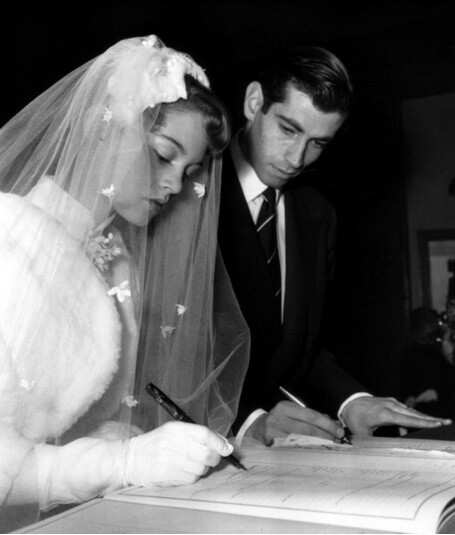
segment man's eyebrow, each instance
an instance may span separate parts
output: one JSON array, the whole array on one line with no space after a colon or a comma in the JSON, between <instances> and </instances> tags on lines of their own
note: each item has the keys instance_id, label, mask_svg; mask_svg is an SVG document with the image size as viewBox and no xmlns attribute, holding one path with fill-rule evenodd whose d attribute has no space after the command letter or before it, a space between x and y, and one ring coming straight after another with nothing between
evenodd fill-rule
<instances>
[{"instance_id":1,"label":"man's eyebrow","mask_svg":"<svg viewBox=\"0 0 455 535\"><path fill-rule=\"evenodd\" d=\"M279 113L277 113L277 117L281 120L285 122L292 127L297 131L300 133L304 133L304 129L294 120ZM329 142L329 141L333 140L333 136L324 136L316 138L321 141L325 141Z\"/></svg>"},{"instance_id":2,"label":"man's eyebrow","mask_svg":"<svg viewBox=\"0 0 455 535\"><path fill-rule=\"evenodd\" d=\"M161 133L160 136L173 143L182 153L182 154L186 154L186 151L182 144L174 138L165 134Z\"/></svg>"},{"instance_id":3,"label":"man's eyebrow","mask_svg":"<svg viewBox=\"0 0 455 535\"><path fill-rule=\"evenodd\" d=\"M281 120L285 122L291 126L296 130L301 133L305 131L303 129L300 125L300 124L291 118L285 116L279 113L277 113L277 117Z\"/></svg>"}]
</instances>

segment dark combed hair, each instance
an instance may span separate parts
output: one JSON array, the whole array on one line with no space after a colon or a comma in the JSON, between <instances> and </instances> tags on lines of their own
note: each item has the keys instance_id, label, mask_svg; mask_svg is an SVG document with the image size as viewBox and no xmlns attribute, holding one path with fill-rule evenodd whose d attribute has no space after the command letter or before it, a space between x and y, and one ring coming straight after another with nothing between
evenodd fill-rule
<instances>
[{"instance_id":1,"label":"dark combed hair","mask_svg":"<svg viewBox=\"0 0 455 535\"><path fill-rule=\"evenodd\" d=\"M265 114L273 103L285 101L286 91L289 84L311 97L314 106L324 113L337 112L347 116L351 108L353 88L351 78L347 70L340 60L332 53L322 48L308 45L291 49L287 54L280 58L272 65L262 71L257 78L261 85L264 97L262 110Z\"/></svg>"},{"instance_id":2,"label":"dark combed hair","mask_svg":"<svg viewBox=\"0 0 455 535\"><path fill-rule=\"evenodd\" d=\"M179 99L178 101L161 105L160 113L155 123L155 127L158 127L165 123L166 117L168 111L179 112L196 112L201 114L209 146L209 151L213 154L217 154L221 152L228 146L231 135L231 118L227 109L223 103L212 91L201 84L191 76L185 75L185 82L187 93L187 99Z\"/></svg>"}]
</instances>

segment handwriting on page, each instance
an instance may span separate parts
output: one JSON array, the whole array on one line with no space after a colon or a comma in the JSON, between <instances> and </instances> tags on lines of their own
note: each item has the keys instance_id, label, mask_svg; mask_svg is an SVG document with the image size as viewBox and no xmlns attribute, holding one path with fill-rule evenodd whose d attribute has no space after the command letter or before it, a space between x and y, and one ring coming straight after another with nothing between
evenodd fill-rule
<instances>
[{"instance_id":1,"label":"handwriting on page","mask_svg":"<svg viewBox=\"0 0 455 535\"><path fill-rule=\"evenodd\" d=\"M241 472L229 466L214 471L194 484L170 488L138 488L122 491L120 499L131 498L146 503L150 503L286 519L320 522L328 515L340 525L377 528L379 518L381 526L389 525L393 530L417 532L409 526L419 518L419 527L432 531L446 503L454 496L455 476L455 461L437 459L389 457L385 466L384 457L348 454L338 455L333 452L320 453L305 451L256 450L252 455L245 455L242 459L249 472Z\"/></svg>"},{"instance_id":2,"label":"handwriting on page","mask_svg":"<svg viewBox=\"0 0 455 535\"><path fill-rule=\"evenodd\" d=\"M419 492L427 492L430 487L437 489L450 488L454 485L454 474L440 474L440 478L436 483L432 474L415 472L406 474L392 473L371 469L352 470L333 467L293 467L265 465L248 465L248 473L243 474L233 469L227 473L227 469L193 485L173 488L172 497L182 499L237 503L244 506L248 505L291 508L298 509L302 508L326 512L339 512L353 514L360 511L371 501L375 501L377 514L385 514L398 518L413 518L416 513L415 508L409 509L409 500L415 499L416 508L420 502L418 498ZM411 480L414 496L410 496L406 491ZM169 490L154 491L154 495L167 495Z\"/></svg>"}]
</instances>

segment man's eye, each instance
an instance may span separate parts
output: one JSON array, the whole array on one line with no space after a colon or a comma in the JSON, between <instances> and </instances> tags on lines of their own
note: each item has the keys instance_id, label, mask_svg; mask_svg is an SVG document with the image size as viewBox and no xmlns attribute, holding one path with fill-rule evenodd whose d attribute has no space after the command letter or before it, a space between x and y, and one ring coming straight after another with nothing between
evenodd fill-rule
<instances>
[{"instance_id":1,"label":"man's eye","mask_svg":"<svg viewBox=\"0 0 455 535\"><path fill-rule=\"evenodd\" d=\"M280 124L280 129L286 134L290 134L288 135L294 134L294 129L286 125L282 124Z\"/></svg>"},{"instance_id":2,"label":"man's eye","mask_svg":"<svg viewBox=\"0 0 455 535\"><path fill-rule=\"evenodd\" d=\"M327 146L327 143L324 141L313 140L313 145L317 148L322 150L323 149Z\"/></svg>"}]
</instances>

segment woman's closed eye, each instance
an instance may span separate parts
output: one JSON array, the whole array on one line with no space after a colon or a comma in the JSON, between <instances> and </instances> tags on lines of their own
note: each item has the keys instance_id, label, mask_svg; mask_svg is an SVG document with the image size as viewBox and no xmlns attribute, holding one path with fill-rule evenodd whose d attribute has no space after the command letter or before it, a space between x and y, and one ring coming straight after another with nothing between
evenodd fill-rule
<instances>
[{"instance_id":1,"label":"woman's closed eye","mask_svg":"<svg viewBox=\"0 0 455 535\"><path fill-rule=\"evenodd\" d=\"M174 162L174 156L159 151L154 149L155 154L158 161L161 165L165 166L177 164L177 161ZM186 168L182 175L182 180L189 180L190 176L196 174L202 168L202 163L195 163L197 164L192 164Z\"/></svg>"},{"instance_id":2,"label":"woman's closed eye","mask_svg":"<svg viewBox=\"0 0 455 535\"><path fill-rule=\"evenodd\" d=\"M165 164L171 164L172 161L172 157L165 155L155 150L155 153L157 158L160 163Z\"/></svg>"}]
</instances>

